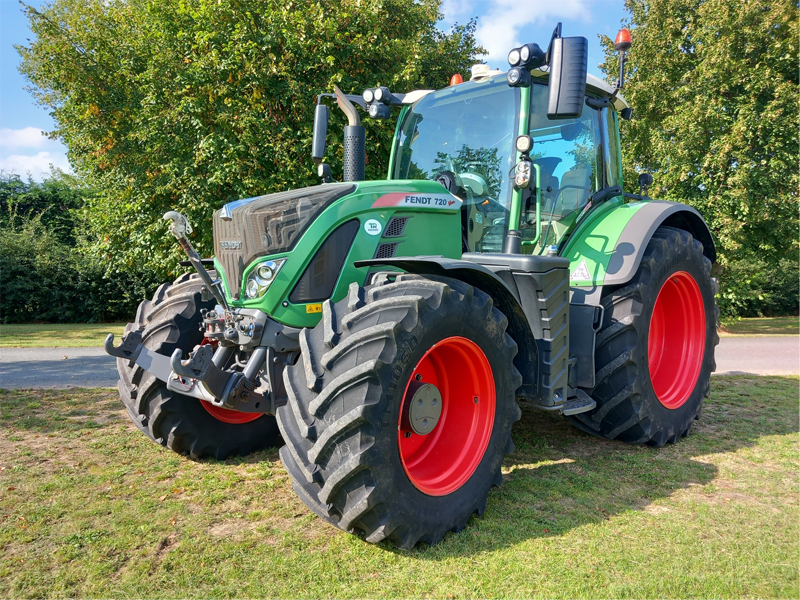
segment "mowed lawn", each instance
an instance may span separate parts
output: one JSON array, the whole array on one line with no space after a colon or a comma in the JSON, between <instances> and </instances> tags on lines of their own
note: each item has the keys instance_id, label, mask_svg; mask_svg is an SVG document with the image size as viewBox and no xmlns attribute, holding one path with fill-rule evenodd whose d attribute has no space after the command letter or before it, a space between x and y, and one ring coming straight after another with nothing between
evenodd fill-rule
<instances>
[{"instance_id":1,"label":"mowed lawn","mask_svg":"<svg viewBox=\"0 0 800 600\"><path fill-rule=\"evenodd\" d=\"M93 324L0 324L0 348L9 347L101 347L108 333L114 333L118 345L126 323L95 323Z\"/></svg>"},{"instance_id":2,"label":"mowed lawn","mask_svg":"<svg viewBox=\"0 0 800 600\"><path fill-rule=\"evenodd\" d=\"M438 546L401 551L388 544L373 546L323 523L296 498L275 450L221 462L188 460L153 444L132 426L112 390L0 391L0 597L492 597L689 598L798 597L798 378L727 376L713 378L712 395L691 435L678 445L657 449L598 440L572 429L564 419L527 409L514 431L517 452L505 461L505 485L491 492L485 516L472 518L461 534L448 534Z\"/></svg>"},{"instance_id":3,"label":"mowed lawn","mask_svg":"<svg viewBox=\"0 0 800 600\"><path fill-rule=\"evenodd\" d=\"M787 316L783 317L769 317L737 319L731 319L723 320L720 330L720 334L724 336L745 336L754 335L758 336L769 335L796 335L800 334L800 317L796 316Z\"/></svg>"}]
</instances>

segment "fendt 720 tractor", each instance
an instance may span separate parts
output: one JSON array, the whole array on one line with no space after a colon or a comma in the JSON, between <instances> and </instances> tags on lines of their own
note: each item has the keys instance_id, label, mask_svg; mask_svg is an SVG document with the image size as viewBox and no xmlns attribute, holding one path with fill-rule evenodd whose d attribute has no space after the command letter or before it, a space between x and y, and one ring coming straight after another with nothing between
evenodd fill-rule
<instances>
[{"instance_id":1,"label":"fendt 720 tractor","mask_svg":"<svg viewBox=\"0 0 800 600\"><path fill-rule=\"evenodd\" d=\"M650 174L639 176L639 194L624 193L618 120L633 113L620 94L630 36L626 29L617 37L621 74L615 87L587 74L587 39L561 36L560 23L545 50L532 43L510 51L507 74L477 64L468 83L455 76L448 88L398 94L379 86L360 95L322 94L317 100L312 154L323 184L231 202L213 214L215 258L201 258L189 242L190 224L176 211L164 215L195 271L159 288L152 301L143 301L118 348L109 334L105 350L118 358L121 397L134 423L155 442L192 457L244 454L284 441L280 456L301 500L322 519L373 542L388 539L408 549L421 540L434 545L447 531L462 529L472 514L483 514L491 486L500 486L503 459L514 450L511 433L524 405L563 415L582 431L605 438L661 447L688 434L708 393L717 337L712 235L701 216L687 205L649 199ZM372 118L390 118L394 107L400 108L386 180L364 181L365 133L359 110ZM330 97L345 113L343 182L335 182L324 159Z\"/></svg>"}]
</instances>

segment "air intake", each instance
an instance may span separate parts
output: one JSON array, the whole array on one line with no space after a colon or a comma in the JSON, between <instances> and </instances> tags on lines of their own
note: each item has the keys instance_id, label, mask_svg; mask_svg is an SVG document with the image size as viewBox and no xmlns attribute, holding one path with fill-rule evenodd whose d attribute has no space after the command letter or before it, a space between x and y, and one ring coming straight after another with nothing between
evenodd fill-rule
<instances>
[{"instance_id":1,"label":"air intake","mask_svg":"<svg viewBox=\"0 0 800 600\"><path fill-rule=\"evenodd\" d=\"M387 227L383 236L385 238L389 238L398 237L402 236L404 230L409 217L394 217L389 223Z\"/></svg>"},{"instance_id":2,"label":"air intake","mask_svg":"<svg viewBox=\"0 0 800 600\"><path fill-rule=\"evenodd\" d=\"M374 258L381 259L390 258L394 256L398 243L388 243L384 244L380 244L377 249Z\"/></svg>"}]
</instances>

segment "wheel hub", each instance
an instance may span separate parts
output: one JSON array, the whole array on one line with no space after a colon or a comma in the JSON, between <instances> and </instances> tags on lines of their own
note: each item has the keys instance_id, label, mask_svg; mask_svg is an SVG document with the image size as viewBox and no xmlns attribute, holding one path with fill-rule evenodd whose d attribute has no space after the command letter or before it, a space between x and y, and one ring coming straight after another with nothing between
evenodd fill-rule
<instances>
[{"instance_id":1,"label":"wheel hub","mask_svg":"<svg viewBox=\"0 0 800 600\"><path fill-rule=\"evenodd\" d=\"M419 435L426 435L432 432L439 422L442 411L442 398L441 393L435 385L418 381L411 381L404 400L403 428Z\"/></svg>"}]
</instances>

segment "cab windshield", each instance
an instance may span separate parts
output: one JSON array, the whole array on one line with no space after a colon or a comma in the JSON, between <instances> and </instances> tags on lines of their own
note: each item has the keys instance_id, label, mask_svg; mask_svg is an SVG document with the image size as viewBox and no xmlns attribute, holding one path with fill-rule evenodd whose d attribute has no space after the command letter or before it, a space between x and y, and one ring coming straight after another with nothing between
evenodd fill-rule
<instances>
[{"instance_id":1,"label":"cab windshield","mask_svg":"<svg viewBox=\"0 0 800 600\"><path fill-rule=\"evenodd\" d=\"M512 188L510 173L515 161L514 142L516 135L519 110L519 90L508 86L504 76L477 82L470 82L436 91L424 97L408 109L400 125L391 178L396 179L413 179L436 180L443 172L450 172L458 187L456 194L464 200L462 212L465 250L481 252L500 252L506 235Z\"/></svg>"}]
</instances>

